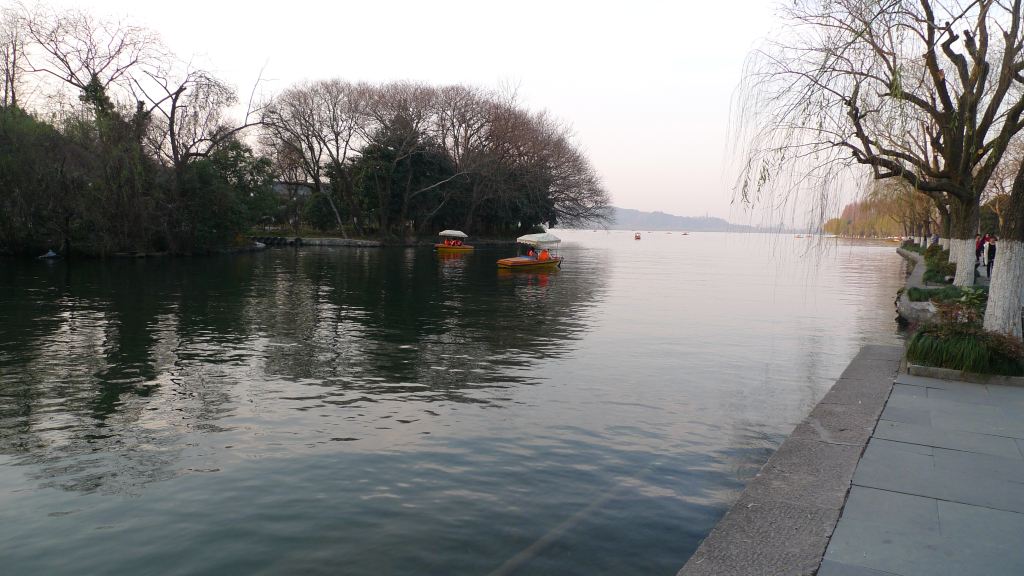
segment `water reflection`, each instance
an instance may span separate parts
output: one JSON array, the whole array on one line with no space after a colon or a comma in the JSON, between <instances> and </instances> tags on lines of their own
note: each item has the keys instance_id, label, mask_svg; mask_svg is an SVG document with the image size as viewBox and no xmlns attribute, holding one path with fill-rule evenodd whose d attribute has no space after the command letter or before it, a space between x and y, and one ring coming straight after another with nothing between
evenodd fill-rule
<instances>
[{"instance_id":1,"label":"water reflection","mask_svg":"<svg viewBox=\"0 0 1024 576\"><path fill-rule=\"evenodd\" d=\"M536 361L566 354L580 324L572 321L580 303L590 302L600 283L539 284L534 275L497 280L485 257L442 261L423 250L304 251L188 261L91 262L42 268L23 263L8 280L0 308L5 319L0 337L0 380L4 381L0 453L17 455L16 463L39 466L33 476L51 486L83 491L132 492L141 484L178 475L182 436L238 430L237 419L275 428L283 410L320 411L345 406L362 425L332 440L358 440L369 432L422 420L419 406L400 416L368 407L377 402L493 403L493 395L480 391L539 382L527 369ZM289 432L258 432L272 437Z\"/></svg>"},{"instance_id":2,"label":"water reflection","mask_svg":"<svg viewBox=\"0 0 1024 576\"><path fill-rule=\"evenodd\" d=\"M902 263L887 247L847 246L809 270L728 236L626 236L566 233L563 269L546 272L496 271L500 250L481 249L448 259L420 249L278 250L238 257L61 264L9 263L0 275L0 555L15 573L135 573L166 565L184 573L333 572L342 560L348 573L502 574L671 573L682 564L743 484L823 392L863 342L895 340L889 314Z\"/></svg>"}]
</instances>

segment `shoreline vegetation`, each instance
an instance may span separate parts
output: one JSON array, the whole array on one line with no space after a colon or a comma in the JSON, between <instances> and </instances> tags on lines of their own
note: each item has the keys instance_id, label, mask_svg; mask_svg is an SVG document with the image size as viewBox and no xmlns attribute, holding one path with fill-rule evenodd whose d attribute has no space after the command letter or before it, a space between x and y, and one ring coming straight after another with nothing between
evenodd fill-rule
<instances>
[{"instance_id":1,"label":"shoreline vegetation","mask_svg":"<svg viewBox=\"0 0 1024 576\"><path fill-rule=\"evenodd\" d=\"M17 7L0 11L6 33L0 52L4 85L0 97L0 253L34 255L53 250L62 255L107 256L122 254L198 254L246 247L246 237L272 226L283 236L301 236L309 229L320 235L403 243L449 228L463 229L475 238L513 238L545 226L609 221L609 199L600 179L566 124L545 112L527 109L513 93L462 85L437 86L413 82L355 83L336 78L297 83L274 95L257 97L256 85L240 119L233 116L241 104L236 90L209 72L171 54L152 30L96 18L86 11Z\"/></svg>"},{"instance_id":2,"label":"shoreline vegetation","mask_svg":"<svg viewBox=\"0 0 1024 576\"><path fill-rule=\"evenodd\" d=\"M954 271L949 260L949 252L937 244L924 248L912 242L906 242L900 247L904 251L918 254L920 259L907 257L916 267L925 266L923 274L913 271L897 298L900 317L910 326L911 334L906 346L907 361L917 365L953 370L968 374L1009 376L1024 376L1024 346L1019 340L1008 335L983 329L982 321L989 297L988 286L963 287L950 285Z\"/></svg>"}]
</instances>

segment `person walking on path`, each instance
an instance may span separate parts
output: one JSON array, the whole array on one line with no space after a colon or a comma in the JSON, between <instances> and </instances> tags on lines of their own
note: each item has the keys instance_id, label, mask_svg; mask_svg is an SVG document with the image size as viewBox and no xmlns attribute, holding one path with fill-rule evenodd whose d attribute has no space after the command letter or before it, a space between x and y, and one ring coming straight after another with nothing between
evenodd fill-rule
<instances>
[{"instance_id":1,"label":"person walking on path","mask_svg":"<svg viewBox=\"0 0 1024 576\"><path fill-rule=\"evenodd\" d=\"M988 278L991 278L991 272L994 262L996 254L996 237L991 237L988 242L987 247L987 255L986 274Z\"/></svg>"},{"instance_id":2,"label":"person walking on path","mask_svg":"<svg viewBox=\"0 0 1024 576\"><path fill-rule=\"evenodd\" d=\"M982 258L984 253L984 249L985 243L987 239L987 233L984 237L979 234L976 234L975 243L976 241L976 267L982 263Z\"/></svg>"}]
</instances>

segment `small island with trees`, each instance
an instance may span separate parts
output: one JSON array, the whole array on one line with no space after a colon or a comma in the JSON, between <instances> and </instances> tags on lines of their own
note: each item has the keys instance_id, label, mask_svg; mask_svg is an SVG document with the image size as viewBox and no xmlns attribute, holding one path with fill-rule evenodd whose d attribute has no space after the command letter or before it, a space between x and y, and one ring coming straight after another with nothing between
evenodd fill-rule
<instances>
[{"instance_id":1,"label":"small island with trees","mask_svg":"<svg viewBox=\"0 0 1024 576\"><path fill-rule=\"evenodd\" d=\"M0 253L33 255L52 248L63 255L103 256L148 253L196 254L244 244L253 229L298 235L310 231L327 235L404 241L449 227L470 230L478 237L512 238L536 226L606 220L610 200L598 176L564 124L546 112L530 111L518 102L514 90L499 91L461 85L437 86L405 81L375 84L329 79L300 82L270 96L258 95L259 81L243 106L235 89L213 74L171 53L153 31L79 11L16 7L3 10L0 64L4 82L0 97Z\"/></svg>"}]
</instances>

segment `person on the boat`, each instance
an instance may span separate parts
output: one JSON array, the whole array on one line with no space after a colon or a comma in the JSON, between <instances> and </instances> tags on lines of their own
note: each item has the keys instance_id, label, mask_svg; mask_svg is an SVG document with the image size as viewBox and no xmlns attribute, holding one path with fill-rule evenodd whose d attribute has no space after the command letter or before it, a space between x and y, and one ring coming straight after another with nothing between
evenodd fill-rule
<instances>
[{"instance_id":1,"label":"person on the boat","mask_svg":"<svg viewBox=\"0 0 1024 576\"><path fill-rule=\"evenodd\" d=\"M548 250L547 249L543 249L540 253L538 257L538 260L542 261L546 261L550 259L550 255Z\"/></svg>"},{"instance_id":2,"label":"person on the boat","mask_svg":"<svg viewBox=\"0 0 1024 576\"><path fill-rule=\"evenodd\" d=\"M462 240L456 239L455 241L454 239L455 246L462 246Z\"/></svg>"},{"instance_id":3,"label":"person on the boat","mask_svg":"<svg viewBox=\"0 0 1024 576\"><path fill-rule=\"evenodd\" d=\"M533 248L531 247L527 250L526 256L529 258L535 258L536 254Z\"/></svg>"}]
</instances>

